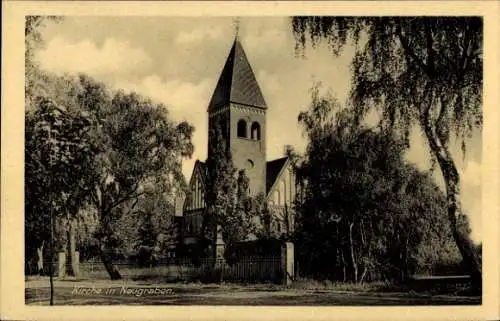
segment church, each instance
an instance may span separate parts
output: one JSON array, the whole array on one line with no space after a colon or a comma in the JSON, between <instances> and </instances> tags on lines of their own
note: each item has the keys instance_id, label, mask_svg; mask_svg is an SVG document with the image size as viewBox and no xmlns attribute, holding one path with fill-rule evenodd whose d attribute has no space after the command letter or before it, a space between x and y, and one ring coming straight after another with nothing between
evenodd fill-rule
<instances>
[{"instance_id":1,"label":"church","mask_svg":"<svg viewBox=\"0 0 500 321\"><path fill-rule=\"evenodd\" d=\"M267 160L266 153L266 138L267 116L268 106L238 36L236 36L228 55L207 109L209 132L217 123L221 126L224 137L232 154L234 166L237 170L244 169L249 179L249 195L254 196L261 194L265 195L265 199L274 214L271 219L270 226L275 235L289 232L293 225L293 215L288 214L294 201L297 187L295 174L288 157L284 157L272 160ZM207 177L205 162L196 160L189 184L189 195L178 204L178 215L182 216L181 241L183 246L188 246L196 243L200 235L202 220L205 210L204 188ZM217 258L221 256L224 248L220 235L215 244ZM209 155L213 147L209 143L208 151Z\"/></svg>"}]
</instances>

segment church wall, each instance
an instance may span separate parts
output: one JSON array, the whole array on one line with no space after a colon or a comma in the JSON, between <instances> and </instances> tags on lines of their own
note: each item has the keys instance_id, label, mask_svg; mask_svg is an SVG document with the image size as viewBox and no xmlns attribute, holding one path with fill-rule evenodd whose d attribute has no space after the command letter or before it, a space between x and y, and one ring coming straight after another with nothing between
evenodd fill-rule
<instances>
[{"instance_id":1,"label":"church wall","mask_svg":"<svg viewBox=\"0 0 500 321\"><path fill-rule=\"evenodd\" d=\"M269 194L268 199L268 204L273 210L275 223L272 225L277 232L281 233L285 233L287 224L283 221L288 218L288 226L293 227L294 223L293 206L295 201L297 188L296 185L296 177L292 169L292 167L289 163L288 166L282 171L280 176L278 177ZM288 215L285 214L285 205L288 211Z\"/></svg>"},{"instance_id":2,"label":"church wall","mask_svg":"<svg viewBox=\"0 0 500 321\"><path fill-rule=\"evenodd\" d=\"M204 191L204 187L202 181L200 177L201 173L200 174L200 169L197 165L193 172L193 176L191 179L189 188L191 188L186 198L184 206L185 211L188 211L203 208L205 207Z\"/></svg>"},{"instance_id":3,"label":"church wall","mask_svg":"<svg viewBox=\"0 0 500 321\"><path fill-rule=\"evenodd\" d=\"M239 169L245 169L246 173L250 180L250 195L256 195L260 193L265 193L266 165L266 118L265 111L257 108L235 104L231 104L230 125L230 136L231 134L230 146L235 167ZM238 121L242 120L246 120L247 134L247 138L238 137L237 132ZM257 122L260 126L260 140L251 139L251 127L253 122Z\"/></svg>"}]
</instances>

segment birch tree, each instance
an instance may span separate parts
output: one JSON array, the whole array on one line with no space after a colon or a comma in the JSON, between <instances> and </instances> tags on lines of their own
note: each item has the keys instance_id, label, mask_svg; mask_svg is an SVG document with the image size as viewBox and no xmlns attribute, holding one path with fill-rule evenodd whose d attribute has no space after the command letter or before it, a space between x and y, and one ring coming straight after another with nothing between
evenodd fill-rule
<instances>
[{"instance_id":1,"label":"birch tree","mask_svg":"<svg viewBox=\"0 0 500 321\"><path fill-rule=\"evenodd\" d=\"M293 33L296 37L297 51L302 54L307 45L315 46L322 42L328 44L334 55L339 55L347 44L351 44L356 49L352 66L352 90L351 94L352 112L360 122L373 109L381 111L380 127L402 136L409 146L409 136L413 125L420 128L430 148L432 159L438 164L446 187L448 220L457 246L477 286L481 281L481 261L470 236L464 228L460 194L460 175L450 149L450 139L455 138L462 142L462 148L465 153L467 140L474 129L482 127L482 113L483 59L482 55L483 37L483 25L481 17L294 17L291 22Z\"/></svg>"}]
</instances>

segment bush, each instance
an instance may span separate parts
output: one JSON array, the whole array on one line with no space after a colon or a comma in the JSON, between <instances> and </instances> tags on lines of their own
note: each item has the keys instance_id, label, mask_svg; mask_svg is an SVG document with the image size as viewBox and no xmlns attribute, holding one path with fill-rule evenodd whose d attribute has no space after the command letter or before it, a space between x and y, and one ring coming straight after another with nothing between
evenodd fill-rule
<instances>
[{"instance_id":1,"label":"bush","mask_svg":"<svg viewBox=\"0 0 500 321\"><path fill-rule=\"evenodd\" d=\"M145 246L140 246L136 254L131 256L131 259L136 262L136 264L140 267L155 266L158 264L158 260L157 256L154 252L154 251L153 247Z\"/></svg>"}]
</instances>

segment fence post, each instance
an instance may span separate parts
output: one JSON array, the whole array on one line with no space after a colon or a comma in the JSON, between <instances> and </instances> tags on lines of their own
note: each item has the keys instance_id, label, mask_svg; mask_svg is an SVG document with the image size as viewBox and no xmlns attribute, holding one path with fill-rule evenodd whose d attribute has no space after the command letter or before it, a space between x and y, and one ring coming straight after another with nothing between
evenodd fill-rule
<instances>
[{"instance_id":1,"label":"fence post","mask_svg":"<svg viewBox=\"0 0 500 321\"><path fill-rule=\"evenodd\" d=\"M281 260L282 280L282 284L287 285L291 284L293 280L294 274L294 244L290 242L284 242L281 248Z\"/></svg>"}]
</instances>

